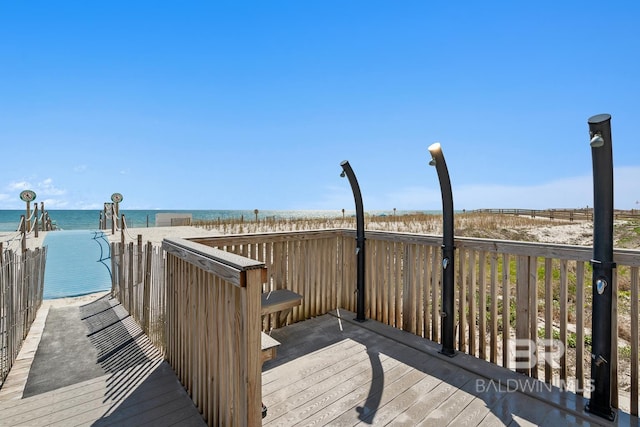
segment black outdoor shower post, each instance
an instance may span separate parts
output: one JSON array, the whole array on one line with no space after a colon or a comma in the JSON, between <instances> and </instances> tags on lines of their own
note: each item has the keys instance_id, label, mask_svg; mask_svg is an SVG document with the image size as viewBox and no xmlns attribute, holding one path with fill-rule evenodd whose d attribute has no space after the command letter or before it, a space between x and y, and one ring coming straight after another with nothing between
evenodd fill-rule
<instances>
[{"instance_id":1,"label":"black outdoor shower post","mask_svg":"<svg viewBox=\"0 0 640 427\"><path fill-rule=\"evenodd\" d=\"M441 148L440 143L435 143L427 148L431 154L432 159L429 164L436 167L441 189L443 212L443 235L442 258L442 309L441 313L442 321L441 329L442 341L442 346L441 353L452 357L455 355L454 342L454 237L453 210L453 200L449 175L445 160Z\"/></svg>"},{"instance_id":2,"label":"black outdoor shower post","mask_svg":"<svg viewBox=\"0 0 640 427\"><path fill-rule=\"evenodd\" d=\"M598 114L588 119L591 140L590 144L592 153L594 192L594 207L593 258L591 262L593 268L592 285L593 289L592 320L592 334L591 375L593 388L587 408L590 413L612 420L616 417L611 406L611 374L612 318L612 270L617 267L613 260L613 170L610 114Z\"/></svg>"},{"instance_id":3,"label":"black outdoor shower post","mask_svg":"<svg viewBox=\"0 0 640 427\"><path fill-rule=\"evenodd\" d=\"M365 321L365 246L364 223L364 214L361 193L356 177L348 161L346 160L340 163L343 170L341 177L347 176L353 191L356 208L356 245L357 267L357 313L355 321Z\"/></svg>"}]
</instances>

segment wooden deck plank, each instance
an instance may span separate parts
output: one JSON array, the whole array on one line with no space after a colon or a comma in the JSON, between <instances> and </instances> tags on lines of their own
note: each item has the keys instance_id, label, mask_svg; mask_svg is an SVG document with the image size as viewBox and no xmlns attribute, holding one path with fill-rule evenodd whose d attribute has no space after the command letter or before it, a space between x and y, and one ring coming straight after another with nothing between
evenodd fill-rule
<instances>
[{"instance_id":1,"label":"wooden deck plank","mask_svg":"<svg viewBox=\"0 0 640 427\"><path fill-rule=\"evenodd\" d=\"M341 396L334 396L338 399L327 405L323 400L316 400L308 402L300 411L287 413L285 419L277 424L292 425L298 424L309 425L330 425L334 426L345 425L354 425L358 420L359 413L368 414L369 407L374 406L375 401L382 392L381 372L365 383L354 389L350 392ZM405 365L397 364L385 373L385 380L394 381L408 373L410 369Z\"/></svg>"},{"instance_id":2,"label":"wooden deck plank","mask_svg":"<svg viewBox=\"0 0 640 427\"><path fill-rule=\"evenodd\" d=\"M417 425L417 420L421 420L427 417L429 413L451 398L458 388L469 381L465 372L461 370L456 370L455 374L445 381L443 381L427 394L422 395L417 399L406 407L391 423L392 425L409 426L413 426Z\"/></svg>"},{"instance_id":3,"label":"wooden deck plank","mask_svg":"<svg viewBox=\"0 0 640 427\"><path fill-rule=\"evenodd\" d=\"M438 407L433 410L427 417L419 422L426 424L444 425L449 423L456 426L476 426L488 413L491 407L506 396L506 392L494 389L485 390L478 394L477 381L482 379L472 374L469 374L471 378L463 385L446 401Z\"/></svg>"},{"instance_id":4,"label":"wooden deck plank","mask_svg":"<svg viewBox=\"0 0 640 427\"><path fill-rule=\"evenodd\" d=\"M327 359L324 352L316 352L309 355L305 363L289 363L286 371L276 371L265 380L263 384L263 395L267 395L276 390L281 390L279 383L283 378L281 376L304 379L308 382L319 381L340 371L344 365L350 363L351 357L355 358L354 363L363 358L361 348L358 347L357 343L346 340L334 345L330 346L327 351L339 352L343 355L342 360L337 363L330 358ZM300 386L287 389L288 393L293 393L300 390ZM277 372L279 375L274 374Z\"/></svg>"},{"instance_id":5,"label":"wooden deck plank","mask_svg":"<svg viewBox=\"0 0 640 427\"><path fill-rule=\"evenodd\" d=\"M278 404L269 407L269 420L280 425L295 421L288 418L291 415L298 413L311 413L318 406L318 402L325 406L329 405L346 395L361 387L366 387L371 381L371 372L360 363L344 371L340 374L307 388L304 392L287 399L280 400ZM383 369L391 369L399 363L391 358L387 358L382 361ZM277 396L264 397L268 402Z\"/></svg>"},{"instance_id":6,"label":"wooden deck plank","mask_svg":"<svg viewBox=\"0 0 640 427\"><path fill-rule=\"evenodd\" d=\"M386 405L397 398L407 390L412 388L423 380L428 379L433 388L443 381L442 379L435 376L431 376L429 372L432 372L429 366L431 362L423 353L411 348L405 348L390 340L388 341L389 349L397 360L402 364L407 366L409 370L406 374L396 380L392 378L386 378L384 382L384 387L380 389L380 394L374 397L374 389L372 385L366 404L360 407L362 409L355 408L358 413L358 420L367 424L376 423L380 423L379 414L384 418L391 416L385 414L387 410ZM333 420L340 424L349 424L350 413L346 413L337 420ZM374 403L371 407L367 403Z\"/></svg>"},{"instance_id":7,"label":"wooden deck plank","mask_svg":"<svg viewBox=\"0 0 640 427\"><path fill-rule=\"evenodd\" d=\"M51 411L50 405L56 405L58 409L64 410L66 405L71 407L80 402L92 398L93 393L102 390L105 386L103 377L76 384L28 398L1 404L0 409L2 410L3 418L12 422L18 422L24 419L33 419L42 416Z\"/></svg>"},{"instance_id":8,"label":"wooden deck plank","mask_svg":"<svg viewBox=\"0 0 640 427\"><path fill-rule=\"evenodd\" d=\"M185 409L193 414L193 404L183 399L186 395L185 391L174 388L167 392L153 396L149 395L126 406L118 406L116 412L113 406L106 405L98 406L93 402L82 407L75 415L51 422L51 426L65 427L71 425L87 425L98 426L121 425L140 425L146 423L151 423L169 425L169 416L175 414L178 420L185 416ZM186 406L185 403L191 406Z\"/></svg>"},{"instance_id":9,"label":"wooden deck plank","mask_svg":"<svg viewBox=\"0 0 640 427\"><path fill-rule=\"evenodd\" d=\"M317 351L321 351L325 348L342 341L341 328L340 322L327 322L323 317L316 317L305 321L303 327L292 325L272 331L273 336L281 343L278 354L277 360L266 362L263 366L263 385L269 381L270 371L272 367L278 366L295 359L302 354L306 355ZM295 352L287 351L291 347L286 344L291 343L296 346ZM366 335L364 331L359 332L362 336Z\"/></svg>"},{"instance_id":10,"label":"wooden deck plank","mask_svg":"<svg viewBox=\"0 0 640 427\"><path fill-rule=\"evenodd\" d=\"M171 367L163 360L159 351L155 349L136 323L113 301L101 302L81 308L82 320L89 324L89 338L98 350L99 361L107 374L17 400L0 401L0 425L15 426L49 425L54 426L88 425L97 426L136 426L205 425L201 415L176 377ZM16 381L16 388L19 393L20 385ZM4 393L9 396L18 392Z\"/></svg>"},{"instance_id":11,"label":"wooden deck plank","mask_svg":"<svg viewBox=\"0 0 640 427\"><path fill-rule=\"evenodd\" d=\"M431 411L426 418L417 421L416 425L446 425L461 414L473 400L475 396L473 394L461 389L457 389L449 398Z\"/></svg>"},{"instance_id":12,"label":"wooden deck plank","mask_svg":"<svg viewBox=\"0 0 640 427\"><path fill-rule=\"evenodd\" d=\"M350 377L332 380L340 384L332 385L327 392L314 381L308 381L293 374L291 369L287 369L288 378L298 383L311 384L306 391L306 398L314 393L320 394L315 401L308 401L304 407L289 403L285 405L289 412L286 416L281 416L281 405L274 406L275 411L269 410L268 421L281 425L291 425L299 422L308 423L329 423L333 425L352 424L360 419L369 420L375 412L370 407L377 407L393 400L407 389L421 381L426 374L423 372L429 370L428 362L423 353L408 347L403 347L399 350L397 344L391 340L373 340L368 344L359 346L366 358L359 360L366 366L358 370L368 373L369 379L364 383L354 384ZM344 360L342 353L333 349L321 355L321 359L328 364L339 363ZM361 328L347 323L340 333L345 334L354 333L359 340L366 339L362 335ZM358 418L352 419L351 413L358 410L358 399L364 399L366 403L359 408ZM308 418L304 419L291 413L297 409ZM398 369L389 366L387 360L393 360L396 366L403 365ZM282 388L287 389L296 386L288 383ZM407 367L400 359L412 365L414 369ZM383 372L387 373L384 382L380 381ZM274 396L263 395L265 402ZM373 373L376 365L378 372ZM434 380L435 384L441 380ZM350 391L350 395L345 394ZM373 382L374 386L369 385Z\"/></svg>"},{"instance_id":13,"label":"wooden deck plank","mask_svg":"<svg viewBox=\"0 0 640 427\"><path fill-rule=\"evenodd\" d=\"M506 392L492 390L487 392L483 393L472 401L457 417L452 420L451 424L458 426L476 426L490 414L492 408L500 401L506 397Z\"/></svg>"},{"instance_id":14,"label":"wooden deck plank","mask_svg":"<svg viewBox=\"0 0 640 427\"><path fill-rule=\"evenodd\" d=\"M375 417L375 423L383 425L389 423L393 424L400 423L404 414L408 409L413 407L417 408L420 406L415 406L418 402L422 402L427 399L433 402L441 400L435 392L436 388L452 377L456 372L460 373L458 369L449 371L450 375L438 377L430 375L423 375L420 381L403 391L379 410ZM368 424L362 422L359 424Z\"/></svg>"},{"instance_id":15,"label":"wooden deck plank","mask_svg":"<svg viewBox=\"0 0 640 427\"><path fill-rule=\"evenodd\" d=\"M432 388L441 380L433 377L425 377L424 373L417 370L411 369L403 376L390 384L386 384L381 390L381 394L377 397L377 401L375 406L371 408L366 405L364 405L359 413L360 424L372 424L374 420L379 424L382 414L386 419L389 408L387 405L391 402L399 398L406 390L411 389L426 379ZM374 400L369 395L369 399Z\"/></svg>"},{"instance_id":16,"label":"wooden deck plank","mask_svg":"<svg viewBox=\"0 0 640 427\"><path fill-rule=\"evenodd\" d=\"M491 407L491 411L483 418L479 425L483 427L510 425L515 422L518 425L540 425L544 418L545 414L537 404L537 400L522 393L509 393L508 398L502 399L497 402Z\"/></svg>"},{"instance_id":17,"label":"wooden deck plank","mask_svg":"<svg viewBox=\"0 0 640 427\"><path fill-rule=\"evenodd\" d=\"M263 370L263 378L270 378L264 387L263 401L268 406L268 414L262 425L330 425L334 426L347 425L466 425L470 426L517 425L612 425L580 410L583 400L570 393L555 390L545 391L545 387L531 388L533 379L462 353L450 358L439 354L439 345L370 320L360 323L352 321L352 313L340 310L342 314L325 315L314 319L312 331L302 322L273 331L274 337L282 343L281 355ZM619 425L628 425L629 417L623 417ZM317 339L329 344L324 348L318 344Z\"/></svg>"},{"instance_id":18,"label":"wooden deck plank","mask_svg":"<svg viewBox=\"0 0 640 427\"><path fill-rule=\"evenodd\" d=\"M15 407L6 408L2 407L2 420L9 425L53 425L57 424L64 425L89 424L106 417L129 423L129 420L144 420L148 418L147 412L153 413L153 420L165 413L166 405L175 401L184 407L185 402L195 410L192 403L175 377L170 367L164 362L158 362L144 370L138 369L130 369L125 373L126 381L120 381L112 375L103 376L98 380L91 380L83 384L74 384L70 390L63 388L19 401ZM128 425L138 425L138 421Z\"/></svg>"},{"instance_id":19,"label":"wooden deck plank","mask_svg":"<svg viewBox=\"0 0 640 427\"><path fill-rule=\"evenodd\" d=\"M289 364L287 372L289 372L291 378L295 378L295 382L288 382L286 387L280 387L281 381L274 381L265 387L263 385L263 397L270 397L273 393L275 398L284 399L289 399L292 397L300 398L301 393L305 393L309 388L316 388L327 383L336 386L335 382L348 375L356 374L366 368L362 367L356 371L351 368L360 366L366 357L366 353L362 351L356 346L351 346L346 350L351 350L351 353L343 352L343 357L339 360L334 360L318 353L318 359L310 358L303 364ZM345 340L345 346L337 346L327 351L339 351L345 348L348 343ZM308 363L313 364L317 363L317 369L310 370ZM332 360L335 363L327 363Z\"/></svg>"}]
</instances>

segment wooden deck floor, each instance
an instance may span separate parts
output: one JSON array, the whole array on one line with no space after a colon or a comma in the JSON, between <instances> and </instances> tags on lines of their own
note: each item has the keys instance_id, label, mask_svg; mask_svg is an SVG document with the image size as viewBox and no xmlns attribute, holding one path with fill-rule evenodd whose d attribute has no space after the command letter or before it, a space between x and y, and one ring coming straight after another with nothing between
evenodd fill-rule
<instances>
[{"instance_id":1,"label":"wooden deck floor","mask_svg":"<svg viewBox=\"0 0 640 427\"><path fill-rule=\"evenodd\" d=\"M474 426L531 425L559 426L576 425L638 425L638 420L620 412L615 424L584 412L584 400L572 393L552 390L538 381L464 354L449 358L438 353L439 345L370 320L363 323L354 322L355 313L341 311L275 330L271 335L281 343L277 358L263 365L263 400L269 411L262 423L267 426L324 425L338 426L369 425L417 426L470 425Z\"/></svg>"},{"instance_id":2,"label":"wooden deck floor","mask_svg":"<svg viewBox=\"0 0 640 427\"><path fill-rule=\"evenodd\" d=\"M43 304L23 346L17 360L0 392L0 426L183 426L205 426L204 421L172 370L136 324L115 300L103 300L80 306L86 335L78 339L89 339L97 356L97 363L106 374L71 384L59 384L66 379L59 376L64 366L44 372L34 369L34 359L38 350L48 341L41 339L50 310L47 304ZM28 382L35 380L59 382L45 392L31 393L30 397L24 397L28 387ZM72 366L75 354L68 354L68 358Z\"/></svg>"}]
</instances>

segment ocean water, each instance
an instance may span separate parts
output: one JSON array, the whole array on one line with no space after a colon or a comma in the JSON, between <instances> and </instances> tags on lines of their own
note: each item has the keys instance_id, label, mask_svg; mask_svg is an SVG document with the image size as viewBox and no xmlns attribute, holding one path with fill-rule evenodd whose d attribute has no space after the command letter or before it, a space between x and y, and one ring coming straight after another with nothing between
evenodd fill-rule
<instances>
[{"instance_id":1,"label":"ocean water","mask_svg":"<svg viewBox=\"0 0 640 427\"><path fill-rule=\"evenodd\" d=\"M247 221L255 219L255 214L253 210L125 210L121 209L119 214L124 214L128 227L155 227L156 213L191 213L193 220L212 220L244 217ZM59 230L99 230L100 210L48 210L49 215ZM342 216L342 210L259 210L258 219L271 218L313 218L336 217ZM25 215L25 210L0 210L0 232L9 232L17 230L20 222L21 215ZM393 211L367 211L367 214L376 215L393 215ZM398 215L418 212L416 211L396 211ZM355 211L345 211L345 215L355 215ZM426 213L435 213L432 211L419 211Z\"/></svg>"}]
</instances>

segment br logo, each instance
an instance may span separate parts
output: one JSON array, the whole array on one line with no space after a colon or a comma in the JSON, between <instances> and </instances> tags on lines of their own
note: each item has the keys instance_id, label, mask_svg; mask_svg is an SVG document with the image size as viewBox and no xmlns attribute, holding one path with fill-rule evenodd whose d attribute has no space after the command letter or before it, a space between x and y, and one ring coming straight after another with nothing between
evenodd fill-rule
<instances>
[{"instance_id":1,"label":"br logo","mask_svg":"<svg viewBox=\"0 0 640 427\"><path fill-rule=\"evenodd\" d=\"M560 358L565 354L565 347L561 341L553 339L541 339L537 341L526 339L511 339L509 342L509 353L514 356L515 362L514 369L529 369L535 367L539 361L543 361L554 368L559 368L559 364Z\"/></svg>"}]
</instances>

